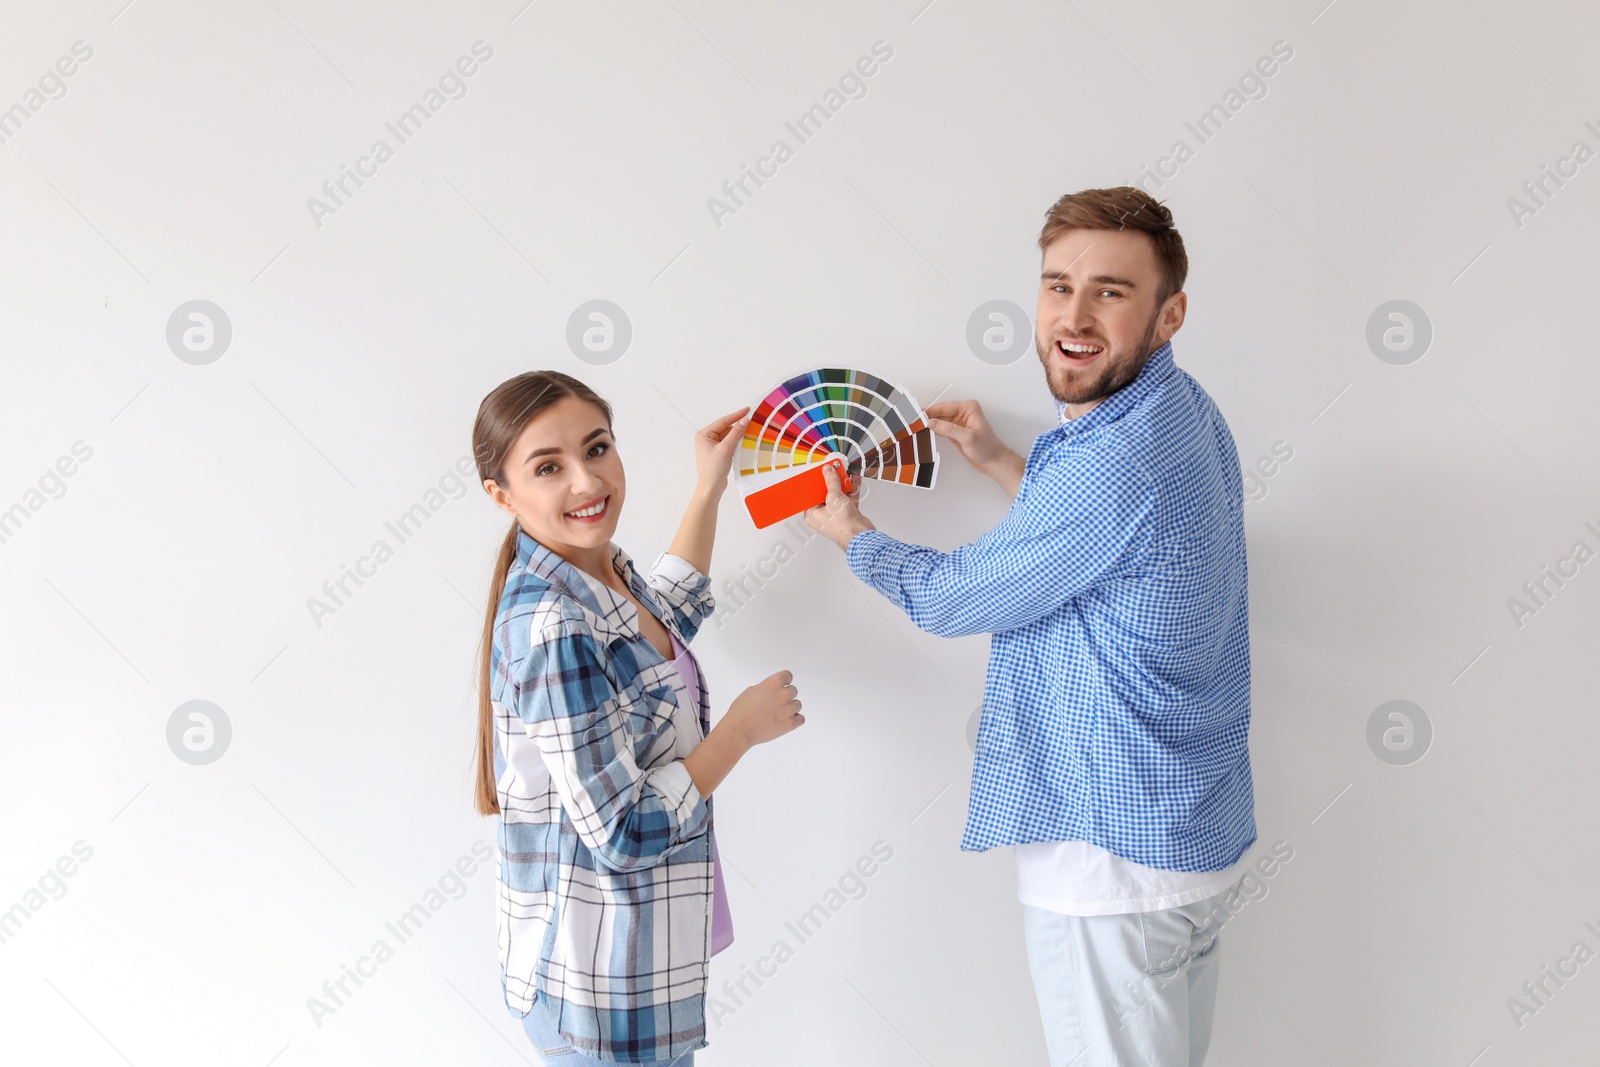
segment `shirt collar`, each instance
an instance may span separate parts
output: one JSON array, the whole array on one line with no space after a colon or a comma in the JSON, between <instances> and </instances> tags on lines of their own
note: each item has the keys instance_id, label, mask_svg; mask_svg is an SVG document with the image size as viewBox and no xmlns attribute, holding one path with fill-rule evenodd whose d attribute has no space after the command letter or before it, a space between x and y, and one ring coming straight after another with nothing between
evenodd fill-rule
<instances>
[{"instance_id":1,"label":"shirt collar","mask_svg":"<svg viewBox=\"0 0 1600 1067\"><path fill-rule=\"evenodd\" d=\"M1088 428L1105 424L1114 421L1135 405L1148 393L1168 377L1175 369L1170 339L1152 353L1135 379L1109 397L1103 400L1087 413L1074 419L1067 418L1065 402L1055 400L1061 429L1068 435L1082 432Z\"/></svg>"},{"instance_id":2,"label":"shirt collar","mask_svg":"<svg viewBox=\"0 0 1600 1067\"><path fill-rule=\"evenodd\" d=\"M518 527L516 562L530 573L543 579L560 592L578 601L602 618L615 614L628 624L630 630L638 631L637 611L633 604L599 579L589 575L536 540ZM644 582L639 577L630 556L613 542L610 546L612 567L624 580L636 598L658 616L662 614Z\"/></svg>"}]
</instances>

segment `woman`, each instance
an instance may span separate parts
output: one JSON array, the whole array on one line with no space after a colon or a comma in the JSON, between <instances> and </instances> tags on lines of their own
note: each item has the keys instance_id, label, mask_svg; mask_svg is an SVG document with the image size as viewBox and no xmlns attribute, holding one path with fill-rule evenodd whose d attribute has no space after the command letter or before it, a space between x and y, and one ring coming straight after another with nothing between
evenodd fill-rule
<instances>
[{"instance_id":1,"label":"woman","mask_svg":"<svg viewBox=\"0 0 1600 1067\"><path fill-rule=\"evenodd\" d=\"M515 517L496 562L481 661L476 801L479 813L500 815L498 932L504 995L548 1065L566 1067L618 1062L692 1065L694 1050L706 1045L703 1005L720 880L715 858L711 795L745 752L804 723L790 672L782 670L743 692L711 731L704 678L685 646L714 607L708 574L719 501L749 408L721 418L695 435L697 485L670 549L641 580L628 555L611 542L624 501L625 480L608 404L583 383L560 372L540 370L506 380L482 401L472 433L481 482L496 504Z\"/></svg>"}]
</instances>

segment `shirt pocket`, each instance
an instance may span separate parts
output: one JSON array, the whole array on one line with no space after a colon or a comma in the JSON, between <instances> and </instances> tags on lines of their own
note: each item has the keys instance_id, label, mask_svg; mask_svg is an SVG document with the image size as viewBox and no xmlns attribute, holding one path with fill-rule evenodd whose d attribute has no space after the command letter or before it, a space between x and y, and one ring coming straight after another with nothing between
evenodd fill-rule
<instances>
[{"instance_id":1,"label":"shirt pocket","mask_svg":"<svg viewBox=\"0 0 1600 1067\"><path fill-rule=\"evenodd\" d=\"M636 765L643 769L663 760L663 752L670 759L677 735L672 720L678 708L678 697L673 685L663 682L653 686L641 684L637 695L630 703L627 725Z\"/></svg>"}]
</instances>

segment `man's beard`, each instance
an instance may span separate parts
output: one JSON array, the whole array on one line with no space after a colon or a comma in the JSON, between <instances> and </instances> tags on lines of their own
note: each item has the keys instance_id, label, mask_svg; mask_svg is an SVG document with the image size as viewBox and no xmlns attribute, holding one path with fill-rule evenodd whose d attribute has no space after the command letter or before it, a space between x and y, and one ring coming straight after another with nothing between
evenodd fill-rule
<instances>
[{"instance_id":1,"label":"man's beard","mask_svg":"<svg viewBox=\"0 0 1600 1067\"><path fill-rule=\"evenodd\" d=\"M1133 381L1140 373L1154 350L1152 343L1160 310L1159 306L1152 315L1142 338L1129 354L1113 352L1107 345L1097 366L1089 370L1076 370L1055 363L1056 345L1052 339L1048 347L1042 347L1036 334L1036 351L1045 369L1048 386L1055 399L1063 403L1081 405L1101 400L1112 395Z\"/></svg>"}]
</instances>

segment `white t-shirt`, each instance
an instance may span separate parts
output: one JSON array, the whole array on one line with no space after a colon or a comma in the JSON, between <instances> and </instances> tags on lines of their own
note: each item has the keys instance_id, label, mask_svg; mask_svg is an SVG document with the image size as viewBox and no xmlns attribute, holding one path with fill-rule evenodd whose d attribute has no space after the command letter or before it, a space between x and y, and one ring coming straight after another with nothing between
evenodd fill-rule
<instances>
[{"instance_id":1,"label":"white t-shirt","mask_svg":"<svg viewBox=\"0 0 1600 1067\"><path fill-rule=\"evenodd\" d=\"M1123 858L1090 843L1079 841L1059 841L1013 845L1017 866L1019 900L1025 904L1072 916L1092 916L1163 910L1200 901L1228 889L1243 873L1245 856L1223 872L1184 872L1152 868Z\"/></svg>"}]
</instances>

